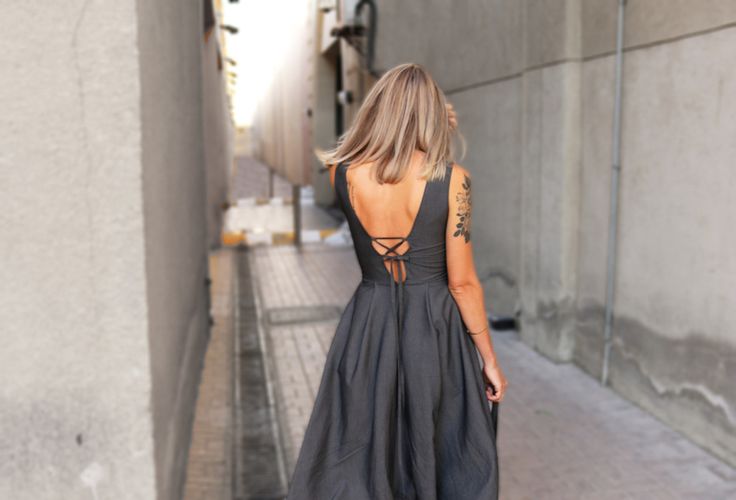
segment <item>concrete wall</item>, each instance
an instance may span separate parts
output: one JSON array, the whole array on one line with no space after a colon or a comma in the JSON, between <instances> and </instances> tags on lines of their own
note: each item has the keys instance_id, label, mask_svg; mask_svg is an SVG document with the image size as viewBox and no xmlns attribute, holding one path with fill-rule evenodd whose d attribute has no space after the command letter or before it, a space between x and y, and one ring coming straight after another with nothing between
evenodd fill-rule
<instances>
[{"instance_id":1,"label":"concrete wall","mask_svg":"<svg viewBox=\"0 0 736 500\"><path fill-rule=\"evenodd\" d=\"M206 203L201 72L201 3L184 6L173 0L150 2L77 1L61 4L18 3L1 7L6 26L0 37L0 60L4 69L0 78L0 228L2 232L0 278L0 320L3 346L0 355L0 498L27 499L65 498L180 499L199 369L208 333L206 275Z\"/></svg>"},{"instance_id":2,"label":"concrete wall","mask_svg":"<svg viewBox=\"0 0 736 500\"><path fill-rule=\"evenodd\" d=\"M733 307L733 278L736 274L730 207L736 190L736 175L732 166L736 151L736 69L733 48L736 38L735 27L698 33L678 33L676 19L690 30L688 22L679 17L658 28L675 39L635 47L626 52L624 93L619 262L616 278L615 340L611 362L611 383L614 388L729 461L736 464L736 393L733 382L736 371L736 318ZM595 376L600 373L602 308L604 302L605 230L607 226L609 177L612 60L609 55L585 61L583 79L583 159L578 306L578 324L574 355L577 362ZM631 27L632 39L652 40ZM632 26L637 27L633 11L629 11ZM729 13L731 21L736 20L736 12Z\"/></svg>"},{"instance_id":3,"label":"concrete wall","mask_svg":"<svg viewBox=\"0 0 736 500\"><path fill-rule=\"evenodd\" d=\"M580 47L581 20L579 0L557 0L550 2L528 3L523 26L526 65L521 77L524 89L523 100L522 176L521 277L521 333L523 340L555 360L566 361L572 357L575 314L575 297L578 277L577 266L580 177L581 76Z\"/></svg>"},{"instance_id":4,"label":"concrete wall","mask_svg":"<svg viewBox=\"0 0 736 500\"><path fill-rule=\"evenodd\" d=\"M507 278L487 280L488 303L495 313L510 314L520 308L522 340L555 360L575 362L597 377L601 364L610 178L616 1L549 0L544 2L503 0L378 2L377 70L385 70L404 61L420 62L431 71L457 109L461 132L468 138L468 156L460 160L474 176L474 245L479 272ZM736 393L729 381L736 372L736 316L730 306L736 262L730 249L736 244L729 230L730 201L736 190L733 165L736 131L735 70L736 4L726 0L711 0L694 5L687 1L643 0L628 3L626 13L621 204L611 384L617 390L727 460L736 464Z\"/></svg>"},{"instance_id":5,"label":"concrete wall","mask_svg":"<svg viewBox=\"0 0 736 500\"><path fill-rule=\"evenodd\" d=\"M145 227L145 261L149 341L152 377L152 405L158 499L180 499L201 364L208 334L207 255L206 208L207 204L201 75L202 33L201 4L197 2L185 7L177 0L144 1L137 0L139 23L138 37L141 89L143 203Z\"/></svg>"},{"instance_id":6,"label":"concrete wall","mask_svg":"<svg viewBox=\"0 0 736 500\"><path fill-rule=\"evenodd\" d=\"M318 10L315 17L314 34L316 42L314 46L314 82L313 97L311 105L313 111L311 123L312 131L312 145L316 148L323 150L333 147L336 139L336 130L337 126L336 111L338 107L336 96L336 90L338 79L339 44L331 34L331 30L337 26L337 9L326 11ZM316 203L322 206L332 206L335 201L335 192L331 185L329 175L322 169L322 165L316 155L312 155L311 159L312 169L311 179Z\"/></svg>"},{"instance_id":7,"label":"concrete wall","mask_svg":"<svg viewBox=\"0 0 736 500\"><path fill-rule=\"evenodd\" d=\"M31 2L5 3L1 9L6 22L0 38L0 59L4 69L0 78L0 172L1 254L0 321L3 341L0 356L0 498L16 499L87 498L155 499L153 424L150 411L152 382L145 258L139 63L136 5L132 2L72 2L67 3Z\"/></svg>"},{"instance_id":8,"label":"concrete wall","mask_svg":"<svg viewBox=\"0 0 736 500\"><path fill-rule=\"evenodd\" d=\"M207 197L206 211L207 229L207 241L210 247L214 248L220 245L225 203L229 202L229 180L234 167L234 153L235 133L229 106L229 97L226 91L226 73L228 66L221 55L220 38L215 34L219 31L216 27L213 33L202 43L202 84L203 128Z\"/></svg>"}]
</instances>

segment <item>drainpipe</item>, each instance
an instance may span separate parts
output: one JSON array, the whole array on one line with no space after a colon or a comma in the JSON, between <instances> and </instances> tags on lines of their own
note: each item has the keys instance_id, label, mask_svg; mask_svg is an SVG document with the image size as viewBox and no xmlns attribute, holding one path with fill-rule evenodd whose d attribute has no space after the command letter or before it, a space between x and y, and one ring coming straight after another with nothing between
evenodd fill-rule
<instances>
[{"instance_id":1,"label":"drainpipe","mask_svg":"<svg viewBox=\"0 0 736 500\"><path fill-rule=\"evenodd\" d=\"M610 354L612 339L612 329L614 286L616 267L616 252L618 236L618 208L621 165L621 123L622 89L623 40L624 32L624 17L626 0L618 0L618 16L615 66L615 95L613 125L612 156L612 172L610 196L609 231L608 240L605 308L604 347L601 375L601 384L606 385L608 381Z\"/></svg>"},{"instance_id":2,"label":"drainpipe","mask_svg":"<svg viewBox=\"0 0 736 500\"><path fill-rule=\"evenodd\" d=\"M379 76L373 67L374 60L377 14L377 7L374 0L360 0L354 10L354 19L356 24L360 18L363 8L367 7L369 11L368 22L368 31L366 35L366 43L367 47L365 55L365 65L368 72L375 77L379 77Z\"/></svg>"}]
</instances>

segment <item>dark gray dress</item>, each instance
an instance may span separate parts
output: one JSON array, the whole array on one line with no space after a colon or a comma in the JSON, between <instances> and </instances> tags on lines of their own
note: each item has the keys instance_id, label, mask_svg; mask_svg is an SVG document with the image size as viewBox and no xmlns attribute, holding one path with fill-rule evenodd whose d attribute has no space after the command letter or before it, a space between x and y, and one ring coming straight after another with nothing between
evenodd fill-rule
<instances>
[{"instance_id":1,"label":"dark gray dress","mask_svg":"<svg viewBox=\"0 0 736 500\"><path fill-rule=\"evenodd\" d=\"M328 353L320 385L286 500L489 500L498 498L498 468L495 438L495 414L487 402L479 357L448 288L445 245L451 165L447 165L444 180L428 182L413 226L406 238L411 248L401 256L395 251L403 239L372 238L361 225L349 202L345 172L346 164L338 165L334 182L338 199L348 221L363 276L341 317ZM407 280L394 279L384 265L384 259L404 260ZM380 255L371 244L374 239L385 248L385 255Z\"/></svg>"}]
</instances>

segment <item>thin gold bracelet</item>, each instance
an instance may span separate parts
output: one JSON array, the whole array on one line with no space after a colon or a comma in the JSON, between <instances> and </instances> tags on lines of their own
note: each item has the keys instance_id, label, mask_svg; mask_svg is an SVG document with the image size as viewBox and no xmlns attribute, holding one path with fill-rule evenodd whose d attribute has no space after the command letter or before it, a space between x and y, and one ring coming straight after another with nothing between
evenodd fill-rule
<instances>
[{"instance_id":1,"label":"thin gold bracelet","mask_svg":"<svg viewBox=\"0 0 736 500\"><path fill-rule=\"evenodd\" d=\"M472 332L469 330L467 330L467 333L470 335L478 335L488 330L488 326L485 327L485 328L478 332Z\"/></svg>"}]
</instances>

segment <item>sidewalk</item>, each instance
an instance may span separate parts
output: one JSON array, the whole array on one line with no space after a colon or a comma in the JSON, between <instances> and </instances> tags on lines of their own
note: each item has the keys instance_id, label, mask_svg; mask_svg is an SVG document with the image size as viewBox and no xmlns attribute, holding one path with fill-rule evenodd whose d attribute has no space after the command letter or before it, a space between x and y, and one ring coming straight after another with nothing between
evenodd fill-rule
<instances>
[{"instance_id":1,"label":"sidewalk","mask_svg":"<svg viewBox=\"0 0 736 500\"><path fill-rule=\"evenodd\" d=\"M184 500L228 500L232 499L233 441L233 389L234 293L235 253L230 250L217 250L210 255L211 292L213 324L205 358L195 413L184 494Z\"/></svg>"},{"instance_id":2,"label":"sidewalk","mask_svg":"<svg viewBox=\"0 0 736 500\"><path fill-rule=\"evenodd\" d=\"M238 157L231 193L232 205L224 214L223 240L227 245L292 244L295 238L292 187L287 181L275 174L270 175L267 167L254 158ZM303 242L319 242L333 234L339 226L339 221L315 204L311 187L301 187L301 237ZM272 178L274 191L270 197L268 188L269 178Z\"/></svg>"},{"instance_id":3,"label":"sidewalk","mask_svg":"<svg viewBox=\"0 0 736 500\"><path fill-rule=\"evenodd\" d=\"M495 333L494 338L499 358L510 382L508 395L500 410L499 444L501 479L501 498L509 500L538 499L562 500L575 499L736 499L736 471L702 450L637 407L600 385L573 365L556 365L528 348L512 333ZM359 281L359 272L352 248L314 244L305 246L301 252L290 246L253 248L245 254L252 270L259 317L264 330L281 433L284 465L287 475L291 475L319 383L326 354L340 313Z\"/></svg>"}]
</instances>

